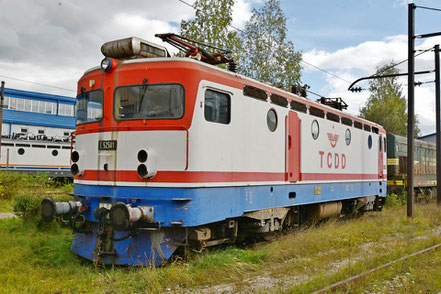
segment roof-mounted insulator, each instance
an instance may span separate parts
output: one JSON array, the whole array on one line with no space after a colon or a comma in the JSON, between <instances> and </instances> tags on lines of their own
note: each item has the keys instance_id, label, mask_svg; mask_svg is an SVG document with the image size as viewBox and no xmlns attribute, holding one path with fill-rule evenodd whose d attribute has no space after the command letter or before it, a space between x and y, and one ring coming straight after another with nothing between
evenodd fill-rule
<instances>
[{"instance_id":1,"label":"roof-mounted insulator","mask_svg":"<svg viewBox=\"0 0 441 294\"><path fill-rule=\"evenodd\" d=\"M106 43L102 45L101 50L104 56L119 59L142 58L151 58L166 57L170 57L170 55L165 47L161 46L145 40L139 38L133 37L128 38L106 42Z\"/></svg>"}]
</instances>

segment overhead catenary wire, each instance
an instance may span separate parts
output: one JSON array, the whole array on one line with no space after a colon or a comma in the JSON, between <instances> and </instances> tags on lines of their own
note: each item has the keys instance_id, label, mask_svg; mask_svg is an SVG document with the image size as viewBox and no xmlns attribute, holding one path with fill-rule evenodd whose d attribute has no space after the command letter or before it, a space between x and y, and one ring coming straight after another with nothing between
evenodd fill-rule
<instances>
[{"instance_id":1,"label":"overhead catenary wire","mask_svg":"<svg viewBox=\"0 0 441 294\"><path fill-rule=\"evenodd\" d=\"M370 76L372 77L376 76L390 69L395 67L408 61L408 59L406 59L391 65L372 75ZM419 50L417 50L421 52L417 54L413 57L416 57L429 51L433 51L433 48L428 48L430 49L425 49Z\"/></svg>"},{"instance_id":2,"label":"overhead catenary wire","mask_svg":"<svg viewBox=\"0 0 441 294\"><path fill-rule=\"evenodd\" d=\"M338 76L335 74L321 68L319 68L319 67L312 64L302 59L301 62L302 62L321 71L327 74L337 78L350 84L351 82Z\"/></svg>"},{"instance_id":3,"label":"overhead catenary wire","mask_svg":"<svg viewBox=\"0 0 441 294\"><path fill-rule=\"evenodd\" d=\"M0 75L1 78L9 79L11 80L28 83L43 86L57 89L71 92L75 92L76 94L76 90L70 89L65 88L52 85L50 85L42 83L30 81L25 80L11 77L6 76L2 75Z\"/></svg>"}]
</instances>

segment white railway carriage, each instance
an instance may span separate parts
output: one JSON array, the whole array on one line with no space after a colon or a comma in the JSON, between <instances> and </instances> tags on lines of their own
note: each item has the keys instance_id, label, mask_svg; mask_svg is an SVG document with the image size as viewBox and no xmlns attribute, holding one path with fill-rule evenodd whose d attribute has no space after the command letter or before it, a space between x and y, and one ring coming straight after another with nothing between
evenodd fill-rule
<instances>
[{"instance_id":1,"label":"white railway carriage","mask_svg":"<svg viewBox=\"0 0 441 294\"><path fill-rule=\"evenodd\" d=\"M386 172L385 131L381 126L220 68L187 58L170 58L163 47L137 39L130 39L132 55L155 58L134 58L128 54L123 58L107 57L100 67L87 71L78 83L76 144L72 156L72 172L75 176L75 200L68 205L47 199L42 203L42 215L47 220L53 219L54 215L70 213L72 226L77 233L71 249L80 256L108 264L148 265L164 263L180 245L198 250L208 246L228 242L232 243L250 234L264 234L298 225L308 217L318 219L336 215L381 209L386 195ZM126 40L114 41L121 47Z\"/></svg>"},{"instance_id":2,"label":"white railway carriage","mask_svg":"<svg viewBox=\"0 0 441 294\"><path fill-rule=\"evenodd\" d=\"M35 174L39 172L48 174L54 177L71 177L72 175L70 171L70 162L71 142L55 142L39 140L24 140L10 139L2 138L1 149L0 166L2 171L10 171L25 172L31 174Z\"/></svg>"}]
</instances>

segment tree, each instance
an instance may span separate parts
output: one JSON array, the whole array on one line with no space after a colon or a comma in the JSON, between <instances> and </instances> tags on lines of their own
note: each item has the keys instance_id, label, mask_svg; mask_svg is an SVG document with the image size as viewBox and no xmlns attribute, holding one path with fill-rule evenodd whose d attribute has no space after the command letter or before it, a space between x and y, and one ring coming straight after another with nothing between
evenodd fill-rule
<instances>
[{"instance_id":1,"label":"tree","mask_svg":"<svg viewBox=\"0 0 441 294\"><path fill-rule=\"evenodd\" d=\"M196 0L193 6L196 10L196 18L186 21L182 19L180 34L185 37L192 39L224 49L228 49L233 51L232 56L237 58L237 52L240 52L241 42L236 31L229 28L232 22L232 10L235 0ZM210 48L208 51L211 52Z\"/></svg>"},{"instance_id":2,"label":"tree","mask_svg":"<svg viewBox=\"0 0 441 294\"><path fill-rule=\"evenodd\" d=\"M290 89L292 84L300 84L301 70L300 62L302 57L301 53L295 51L293 43L286 40L287 29L286 24L286 18L278 0L268 0L260 10L253 10L253 14L249 22L246 24L245 29L240 35L243 43L243 50L240 55L239 60L239 73L253 78L263 82L268 82L278 87L286 89Z\"/></svg>"},{"instance_id":3,"label":"tree","mask_svg":"<svg viewBox=\"0 0 441 294\"><path fill-rule=\"evenodd\" d=\"M407 103L402 91L402 86L398 81L398 77L389 77L385 78L373 79L369 81L369 90L371 93L365 105L360 110L360 116L366 119L377 123L383 126L387 132L403 136L407 136L407 122L408 118L407 111ZM382 75L396 74L400 72L395 67L389 68L391 65L386 65L380 68L377 68L377 74ZM419 136L420 132L418 126L418 121L415 117L415 126L414 130L415 136Z\"/></svg>"}]
</instances>

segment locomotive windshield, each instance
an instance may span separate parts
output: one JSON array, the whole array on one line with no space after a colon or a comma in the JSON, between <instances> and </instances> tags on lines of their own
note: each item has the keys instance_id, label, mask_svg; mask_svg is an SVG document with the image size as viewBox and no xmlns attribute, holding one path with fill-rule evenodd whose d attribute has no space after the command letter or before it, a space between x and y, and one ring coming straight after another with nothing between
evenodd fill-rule
<instances>
[{"instance_id":1,"label":"locomotive windshield","mask_svg":"<svg viewBox=\"0 0 441 294\"><path fill-rule=\"evenodd\" d=\"M176 119L181 118L184 114L184 108L185 96L183 86L178 84L144 84L140 85L118 87L115 91L114 108L114 114L116 119L121 120L144 119Z\"/></svg>"},{"instance_id":2,"label":"locomotive windshield","mask_svg":"<svg viewBox=\"0 0 441 294\"><path fill-rule=\"evenodd\" d=\"M86 123L95 122L101 121L103 117L103 108L104 94L102 90L94 90L87 92L83 92L77 96L76 105L76 123L77 125Z\"/></svg>"}]
</instances>

